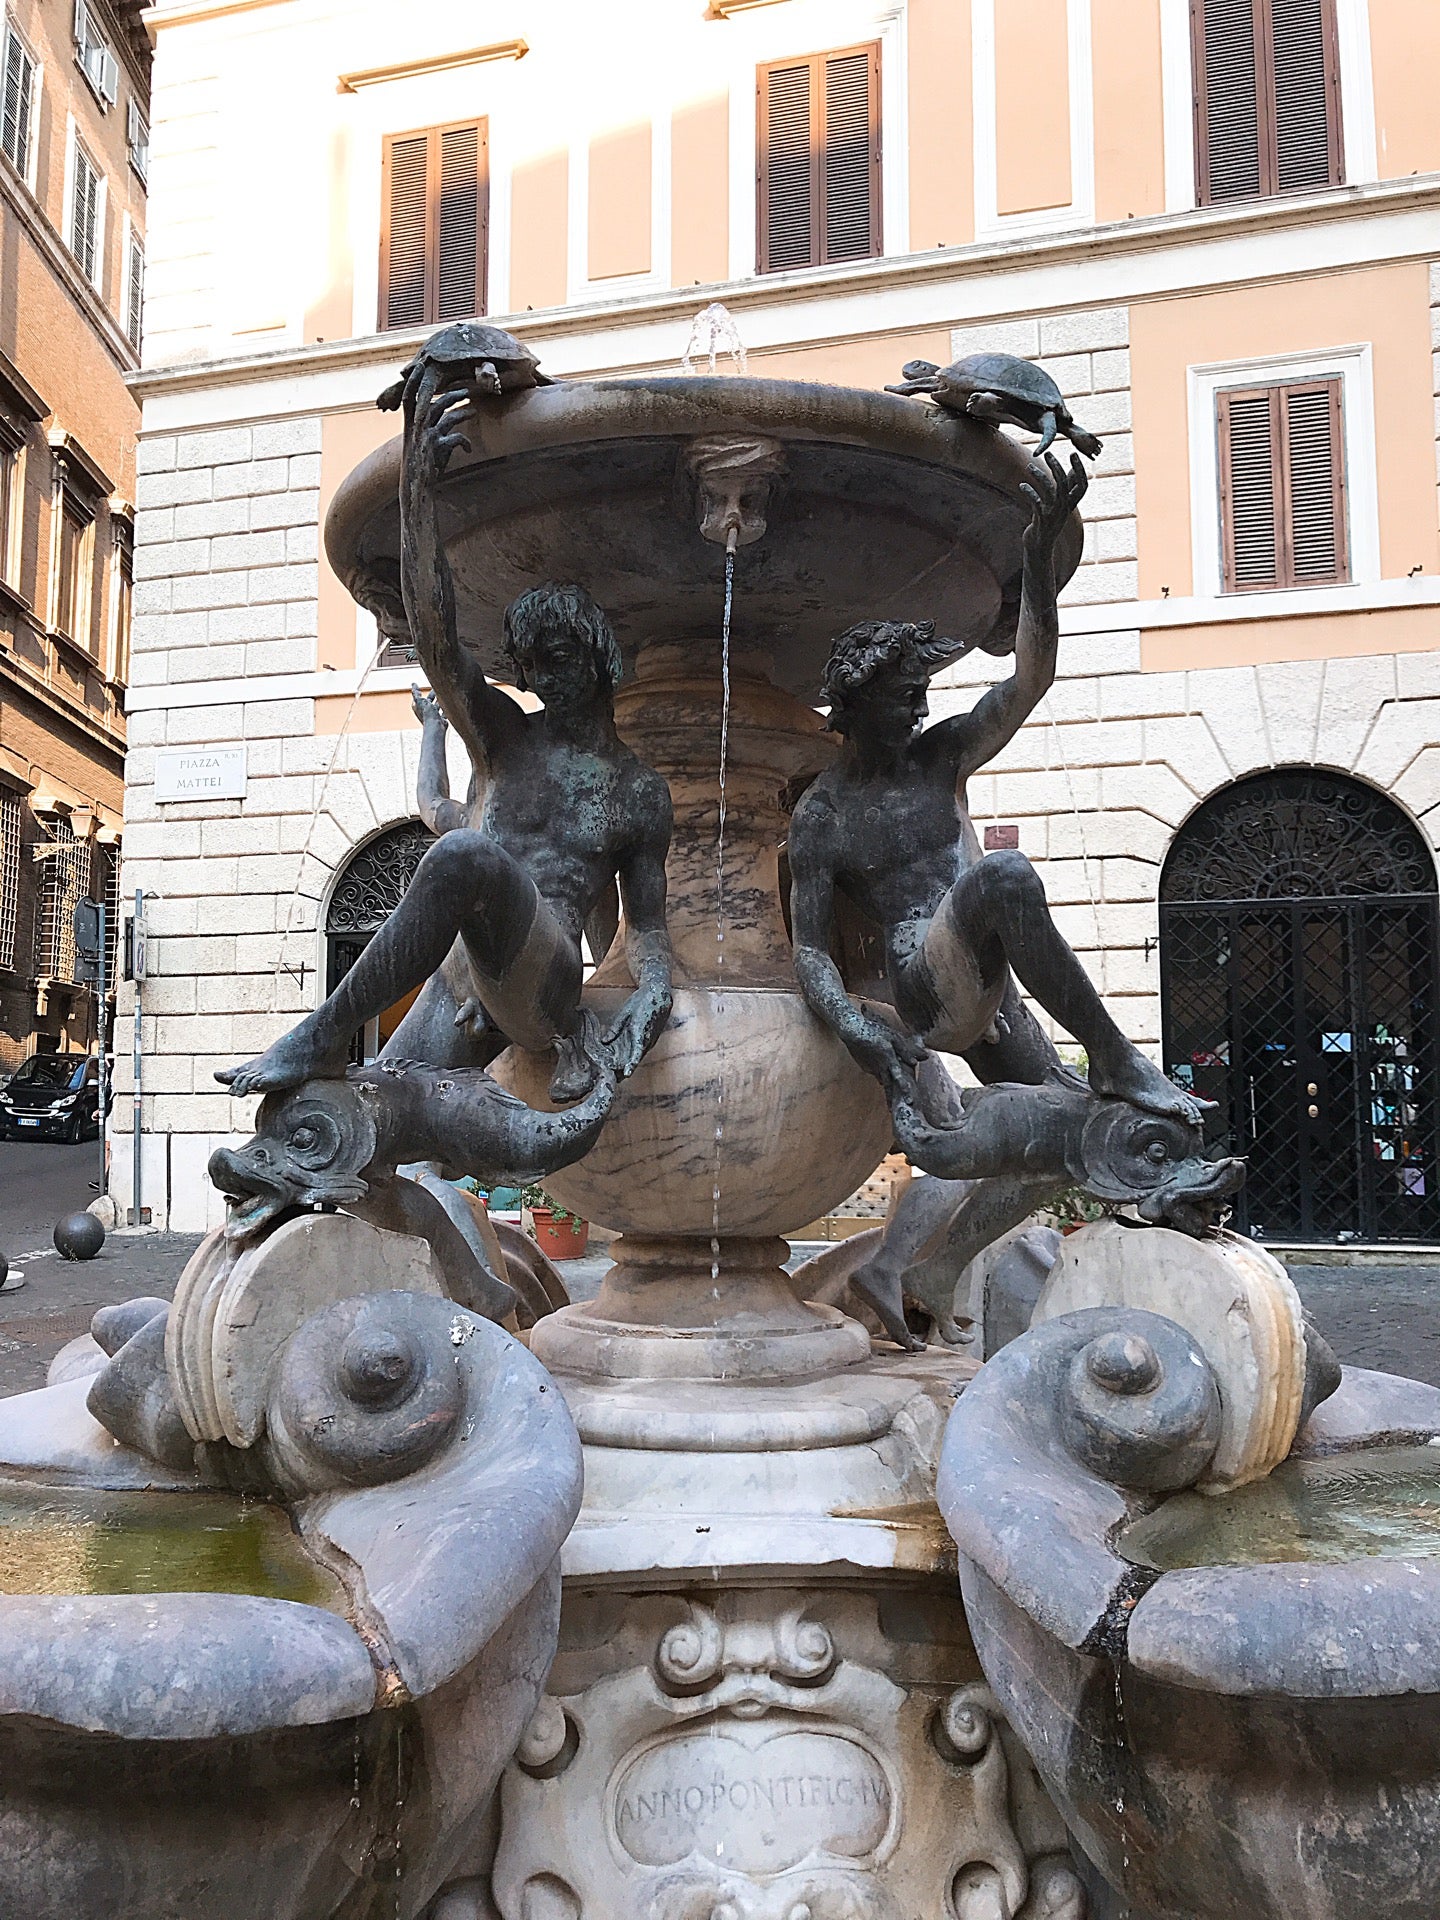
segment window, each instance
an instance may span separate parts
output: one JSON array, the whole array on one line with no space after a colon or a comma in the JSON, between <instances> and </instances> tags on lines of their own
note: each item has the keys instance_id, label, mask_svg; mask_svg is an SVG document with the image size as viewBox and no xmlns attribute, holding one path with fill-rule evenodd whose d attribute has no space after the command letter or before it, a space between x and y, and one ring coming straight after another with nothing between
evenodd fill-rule
<instances>
[{"instance_id":1,"label":"window","mask_svg":"<svg viewBox=\"0 0 1440 1920\"><path fill-rule=\"evenodd\" d=\"M1202 205L1323 187L1342 183L1338 48L1334 0L1191 0L1195 85L1197 196Z\"/></svg>"},{"instance_id":2,"label":"window","mask_svg":"<svg viewBox=\"0 0 1440 1920\"><path fill-rule=\"evenodd\" d=\"M472 317L484 311L488 214L488 140L486 122L469 122L387 137L384 144L379 328L409 327Z\"/></svg>"},{"instance_id":3,"label":"window","mask_svg":"<svg viewBox=\"0 0 1440 1920\"><path fill-rule=\"evenodd\" d=\"M22 504L21 462L24 436L20 428L0 412L0 582L16 585L15 561Z\"/></svg>"},{"instance_id":4,"label":"window","mask_svg":"<svg viewBox=\"0 0 1440 1920\"><path fill-rule=\"evenodd\" d=\"M91 645L90 571L92 550L93 507L69 486L62 483L58 491L58 526L56 534L56 570L53 626L61 633L88 649Z\"/></svg>"},{"instance_id":5,"label":"window","mask_svg":"<svg viewBox=\"0 0 1440 1920\"><path fill-rule=\"evenodd\" d=\"M148 184L148 169L150 134L147 119L138 101L131 96L127 104L127 146L131 165L142 182Z\"/></svg>"},{"instance_id":6,"label":"window","mask_svg":"<svg viewBox=\"0 0 1440 1920\"><path fill-rule=\"evenodd\" d=\"M69 246L87 280L98 289L102 260L102 182L100 174L82 146L76 141L73 148Z\"/></svg>"},{"instance_id":7,"label":"window","mask_svg":"<svg viewBox=\"0 0 1440 1920\"><path fill-rule=\"evenodd\" d=\"M75 969L74 907L88 893L90 876L90 842L77 840L69 820L60 815L49 823L49 842L42 843L39 909L36 919L35 976L44 979L73 982Z\"/></svg>"},{"instance_id":8,"label":"window","mask_svg":"<svg viewBox=\"0 0 1440 1920\"><path fill-rule=\"evenodd\" d=\"M1223 545L1222 582L1227 593L1343 582L1350 577L1345 488L1341 381L1338 377L1224 391L1217 395Z\"/></svg>"},{"instance_id":9,"label":"window","mask_svg":"<svg viewBox=\"0 0 1440 1920\"><path fill-rule=\"evenodd\" d=\"M37 80L36 63L14 30L6 30L4 37L4 63L3 80L0 84L0 146L27 184L31 184L34 138L34 115Z\"/></svg>"},{"instance_id":10,"label":"window","mask_svg":"<svg viewBox=\"0 0 1440 1920\"><path fill-rule=\"evenodd\" d=\"M112 633L110 679L120 687L127 683L133 611L133 535L128 521L112 514L111 524L113 548Z\"/></svg>"},{"instance_id":11,"label":"window","mask_svg":"<svg viewBox=\"0 0 1440 1920\"><path fill-rule=\"evenodd\" d=\"M137 237L131 232L128 242L124 322L126 335L138 355L142 341L145 263L143 248Z\"/></svg>"},{"instance_id":12,"label":"window","mask_svg":"<svg viewBox=\"0 0 1440 1920\"><path fill-rule=\"evenodd\" d=\"M761 67L758 77L758 266L761 273L874 256L881 252L880 49L877 44Z\"/></svg>"},{"instance_id":13,"label":"window","mask_svg":"<svg viewBox=\"0 0 1440 1920\"><path fill-rule=\"evenodd\" d=\"M0 791L0 970L13 971L15 963L20 877L22 817L20 796L12 792Z\"/></svg>"},{"instance_id":14,"label":"window","mask_svg":"<svg viewBox=\"0 0 1440 1920\"><path fill-rule=\"evenodd\" d=\"M86 0L75 0L73 20L73 36L76 48L76 60L92 90L103 107L114 104L118 98L119 76L118 62L97 26Z\"/></svg>"}]
</instances>

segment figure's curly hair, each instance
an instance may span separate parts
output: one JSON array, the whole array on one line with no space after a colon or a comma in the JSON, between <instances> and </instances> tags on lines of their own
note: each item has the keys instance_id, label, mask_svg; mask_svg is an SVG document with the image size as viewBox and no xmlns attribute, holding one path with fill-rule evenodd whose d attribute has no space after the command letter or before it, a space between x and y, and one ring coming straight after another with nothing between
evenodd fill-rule
<instances>
[{"instance_id":1,"label":"figure's curly hair","mask_svg":"<svg viewBox=\"0 0 1440 1920\"><path fill-rule=\"evenodd\" d=\"M600 682L612 692L623 676L623 658L606 614L583 587L576 585L545 584L522 593L505 611L503 629L503 652L515 669L515 685L523 691L527 685L522 662L544 630L559 626L567 629L586 642L595 654Z\"/></svg>"},{"instance_id":2,"label":"figure's curly hair","mask_svg":"<svg viewBox=\"0 0 1440 1920\"><path fill-rule=\"evenodd\" d=\"M894 664L919 665L930 676L969 650L967 645L943 638L936 639L933 622L867 621L851 626L833 640L822 678L822 696L830 705L829 729L846 733L845 709L849 698L871 681L883 667Z\"/></svg>"}]
</instances>

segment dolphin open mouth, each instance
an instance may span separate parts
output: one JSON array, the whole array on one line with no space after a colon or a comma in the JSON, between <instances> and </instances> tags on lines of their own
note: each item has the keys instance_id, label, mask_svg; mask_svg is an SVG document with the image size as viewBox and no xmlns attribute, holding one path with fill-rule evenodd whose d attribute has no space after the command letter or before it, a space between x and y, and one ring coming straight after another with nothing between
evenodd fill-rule
<instances>
[{"instance_id":1,"label":"dolphin open mouth","mask_svg":"<svg viewBox=\"0 0 1440 1920\"><path fill-rule=\"evenodd\" d=\"M210 1182L227 1198L228 1208L224 1232L227 1240L236 1241L252 1237L295 1202L293 1190L280 1172L259 1165L248 1154L228 1148L217 1148L207 1164Z\"/></svg>"},{"instance_id":2,"label":"dolphin open mouth","mask_svg":"<svg viewBox=\"0 0 1440 1920\"><path fill-rule=\"evenodd\" d=\"M1231 1156L1206 1162L1190 1161L1181 1177L1142 1197L1136 1207L1141 1218L1153 1224L1166 1225L1197 1236L1218 1227L1225 1204L1243 1187L1246 1176L1245 1160Z\"/></svg>"}]
</instances>

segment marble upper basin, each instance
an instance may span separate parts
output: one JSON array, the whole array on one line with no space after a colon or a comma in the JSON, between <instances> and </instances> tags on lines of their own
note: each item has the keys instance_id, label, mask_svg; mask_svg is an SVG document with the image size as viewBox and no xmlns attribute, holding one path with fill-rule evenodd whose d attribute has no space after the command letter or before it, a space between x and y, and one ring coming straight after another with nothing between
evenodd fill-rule
<instances>
[{"instance_id":1,"label":"marble upper basin","mask_svg":"<svg viewBox=\"0 0 1440 1920\"><path fill-rule=\"evenodd\" d=\"M737 554L734 644L767 656L775 683L812 701L831 637L854 622L876 618L934 619L938 632L1001 652L1013 643L1028 504L1019 492L1029 461L1023 446L999 431L887 393L741 376L647 376L545 386L471 409L471 452L458 451L440 488L443 529L455 580L460 634L491 676L507 677L500 648L503 609L518 593L547 580L579 582L607 609L627 658L651 641L690 640L717 647L724 572L724 549L702 537L688 451L699 438L724 435L774 440L783 452L783 470L770 486L765 532ZM371 454L340 486L326 519L326 549L342 580L370 571L393 579L398 556L399 438ZM1084 533L1077 513L1060 539L1056 573L1063 584L1078 565Z\"/></svg>"}]
</instances>

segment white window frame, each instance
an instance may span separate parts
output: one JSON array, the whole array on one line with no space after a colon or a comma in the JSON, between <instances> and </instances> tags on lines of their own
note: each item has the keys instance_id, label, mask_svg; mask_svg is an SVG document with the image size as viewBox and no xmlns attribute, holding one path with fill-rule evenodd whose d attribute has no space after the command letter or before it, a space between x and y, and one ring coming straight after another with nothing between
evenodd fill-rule
<instances>
[{"instance_id":1,"label":"white window frame","mask_svg":"<svg viewBox=\"0 0 1440 1920\"><path fill-rule=\"evenodd\" d=\"M1005 0L972 0L973 118L975 200L975 231L977 240L1063 231L1095 224L1095 166L1093 50L1090 0L1067 0L1067 20L1071 199L1067 205L1001 215L998 208L998 111L995 32L996 8Z\"/></svg>"},{"instance_id":2,"label":"white window frame","mask_svg":"<svg viewBox=\"0 0 1440 1920\"><path fill-rule=\"evenodd\" d=\"M875 0L792 0L785 6L734 15L712 26L717 39L717 90L728 75L730 111L729 140L729 279L748 282L758 278L757 183L757 69L782 61L818 56L878 40L880 47L881 83L880 115L882 252L875 258L888 258L909 252L907 0L877 5ZM823 267L790 271L825 275L867 263L864 258ZM767 273L766 281L785 276Z\"/></svg>"},{"instance_id":3,"label":"white window frame","mask_svg":"<svg viewBox=\"0 0 1440 1920\"><path fill-rule=\"evenodd\" d=\"M87 281L97 293L103 293L108 185L106 176L80 137L74 117L69 120L65 190L65 221L64 236L66 248ZM83 262L73 248L75 204L81 158L97 179L95 254L93 272L87 272Z\"/></svg>"},{"instance_id":4,"label":"white window frame","mask_svg":"<svg viewBox=\"0 0 1440 1920\"><path fill-rule=\"evenodd\" d=\"M1160 0L1165 194L1166 212L1191 211L1197 207L1194 123L1195 103L1190 0ZM1355 186L1379 179L1371 48L1370 0L1335 0L1345 186ZM1269 196L1255 201L1225 202L1217 211L1270 203ZM1312 192L1338 191L1332 188L1315 188ZM1287 194L1281 200L1304 196Z\"/></svg>"},{"instance_id":5,"label":"white window frame","mask_svg":"<svg viewBox=\"0 0 1440 1920\"><path fill-rule=\"evenodd\" d=\"M1227 609L1262 600L1273 612L1296 611L1299 598L1326 610L1333 594L1381 581L1381 567L1372 346L1363 342L1319 352L1300 352L1263 359L1196 365L1188 369L1193 595L1203 600L1222 599ZM1347 581L1235 592L1224 589L1217 396L1224 390L1337 378L1340 382L1349 573Z\"/></svg>"},{"instance_id":6,"label":"white window frame","mask_svg":"<svg viewBox=\"0 0 1440 1920\"><path fill-rule=\"evenodd\" d=\"M119 93L119 63L107 39L96 22L87 0L74 0L72 35L76 49L76 63L103 112L117 102Z\"/></svg>"},{"instance_id":7,"label":"white window frame","mask_svg":"<svg viewBox=\"0 0 1440 1920\"><path fill-rule=\"evenodd\" d=\"M94 587L97 502L80 487L68 482L60 462L53 458L54 478L51 499L51 526L47 623L51 632L61 634L99 665L103 664L99 656L99 642L94 630ZM80 532L76 552L77 575L71 609L73 630L59 626L62 592L63 524L67 491L88 517Z\"/></svg>"},{"instance_id":8,"label":"white window frame","mask_svg":"<svg viewBox=\"0 0 1440 1920\"><path fill-rule=\"evenodd\" d=\"M3 85L4 66L8 60L8 41L13 36L31 66L31 92L26 143L26 166L15 170L32 194L35 188L38 148L39 114L43 83L43 66L29 41L5 12L0 9L0 85Z\"/></svg>"}]
</instances>

